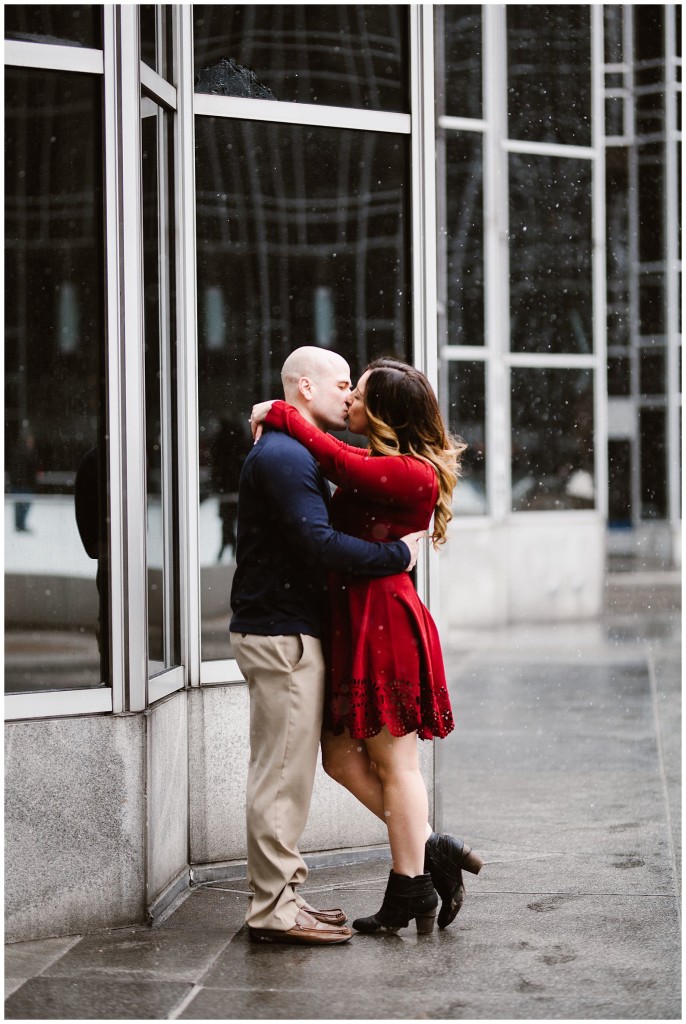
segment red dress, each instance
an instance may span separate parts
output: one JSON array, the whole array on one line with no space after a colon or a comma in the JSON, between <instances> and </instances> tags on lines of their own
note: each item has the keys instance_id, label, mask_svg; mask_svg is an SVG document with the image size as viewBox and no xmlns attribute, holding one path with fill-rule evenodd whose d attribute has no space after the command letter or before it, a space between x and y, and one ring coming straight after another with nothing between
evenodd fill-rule
<instances>
[{"instance_id":1,"label":"red dress","mask_svg":"<svg viewBox=\"0 0 686 1024\"><path fill-rule=\"evenodd\" d=\"M439 638L435 623L416 593L410 575L406 572L378 579L330 573L330 619L324 640L328 672L324 726L338 736L346 727L353 738L375 737L385 725L393 736L401 736L416 731L421 739L446 736L454 727ZM434 467L414 457L369 455L368 451L344 443L312 426L289 404L278 400L272 406L265 423L288 433L312 452L326 477L338 485L330 506L333 528L368 541L394 541L411 532L427 529L438 497L438 482Z\"/></svg>"}]
</instances>

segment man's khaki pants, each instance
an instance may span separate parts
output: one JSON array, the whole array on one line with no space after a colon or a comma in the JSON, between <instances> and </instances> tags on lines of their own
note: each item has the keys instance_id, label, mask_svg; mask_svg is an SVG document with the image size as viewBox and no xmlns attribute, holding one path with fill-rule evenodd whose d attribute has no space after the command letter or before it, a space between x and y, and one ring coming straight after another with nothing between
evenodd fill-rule
<instances>
[{"instance_id":1,"label":"man's khaki pants","mask_svg":"<svg viewBox=\"0 0 686 1024\"><path fill-rule=\"evenodd\" d=\"M320 641L307 635L263 636L231 632L231 641L239 667L247 681L250 700L250 759L246 792L248 881L254 893L245 921L250 927L288 930L294 926L297 913L304 901L296 895L295 886L303 884L307 876L307 868L298 850L298 843L308 818L317 761L323 713L325 667Z\"/></svg>"}]
</instances>

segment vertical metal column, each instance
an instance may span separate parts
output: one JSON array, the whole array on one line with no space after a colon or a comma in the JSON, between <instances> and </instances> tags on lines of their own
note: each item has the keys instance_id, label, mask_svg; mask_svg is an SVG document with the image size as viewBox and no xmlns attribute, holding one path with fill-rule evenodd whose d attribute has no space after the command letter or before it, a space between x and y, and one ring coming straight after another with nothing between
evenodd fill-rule
<instances>
[{"instance_id":1,"label":"vertical metal column","mask_svg":"<svg viewBox=\"0 0 686 1024\"><path fill-rule=\"evenodd\" d=\"M605 167L605 107L604 84L604 18L602 5L592 5L591 13L592 137L594 156L592 167L593 309L593 349L595 358L594 381L594 428L596 508L603 521L608 519L608 424L607 365L607 293Z\"/></svg>"},{"instance_id":2,"label":"vertical metal column","mask_svg":"<svg viewBox=\"0 0 686 1024\"><path fill-rule=\"evenodd\" d=\"M181 660L187 671L186 682L194 686L200 685L201 641L201 601L198 532L199 502L199 422L198 399L196 235L195 196L194 80L192 6L185 4L176 9L174 21L174 42L177 95L176 129L174 138L177 299L177 338L179 493L179 589L181 636Z\"/></svg>"},{"instance_id":3,"label":"vertical metal column","mask_svg":"<svg viewBox=\"0 0 686 1024\"><path fill-rule=\"evenodd\" d=\"M483 106L486 125L484 136L484 191L485 343L491 355L486 366L486 432L488 457L487 468L487 491L492 519L500 524L508 518L511 507L511 446L510 379L507 359L510 347L509 326L509 256L508 242L509 224L509 187L508 160L505 144L508 132L507 119L507 77L506 6L499 5L483 5Z\"/></svg>"},{"instance_id":4,"label":"vertical metal column","mask_svg":"<svg viewBox=\"0 0 686 1024\"><path fill-rule=\"evenodd\" d=\"M145 431L142 224L140 109L140 54L138 24L138 8L134 5L124 5L116 8L118 47L118 86L117 161L120 238L119 255L120 308L119 313L121 391L122 463L119 468L122 485L122 522L124 604L123 611L125 711L141 711L146 705L148 667L148 644Z\"/></svg>"}]
</instances>

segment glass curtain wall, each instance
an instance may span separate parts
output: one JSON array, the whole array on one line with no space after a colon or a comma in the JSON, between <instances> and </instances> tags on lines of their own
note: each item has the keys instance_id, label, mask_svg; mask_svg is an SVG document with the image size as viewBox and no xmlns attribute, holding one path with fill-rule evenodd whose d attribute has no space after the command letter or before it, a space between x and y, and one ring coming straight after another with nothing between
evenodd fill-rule
<instances>
[{"instance_id":1,"label":"glass curtain wall","mask_svg":"<svg viewBox=\"0 0 686 1024\"><path fill-rule=\"evenodd\" d=\"M679 444L680 422L680 271L680 178L680 109L681 13L679 5L621 7L605 7L606 176L608 261L608 390L610 398L609 445L609 524L616 529L636 528L643 523L678 520L680 513Z\"/></svg>"},{"instance_id":2,"label":"glass curtain wall","mask_svg":"<svg viewBox=\"0 0 686 1024\"><path fill-rule=\"evenodd\" d=\"M436 10L439 225L439 342L442 359L442 394L452 429L469 444L464 477L456 491L457 515L592 508L596 505L594 444L593 195L591 108L591 18L587 6L445 6ZM489 482L489 437L496 411L509 405L510 436L501 428L500 444L511 446L509 481L498 477L498 491L511 494L509 507L494 508ZM495 410L487 422L487 406Z\"/></svg>"},{"instance_id":3,"label":"glass curtain wall","mask_svg":"<svg viewBox=\"0 0 686 1024\"><path fill-rule=\"evenodd\" d=\"M372 358L384 354L411 359L409 263L409 135L388 129L390 115L407 112L409 74L407 8L395 6L295 6L195 7L196 93L225 98L225 116L196 116L196 149L200 459L200 547L203 662L231 658L227 623L235 554L238 476L251 442L248 419L254 401L282 395L280 369L290 350L312 344L338 351L349 361L354 379ZM377 112L379 128L359 129L342 126L339 110L343 107ZM254 117L232 115L231 98L255 100ZM259 108L263 101L280 101L285 122L303 117L306 123L280 123L281 113L271 104L267 121ZM297 115L297 104L322 105L320 114Z\"/></svg>"}]
</instances>

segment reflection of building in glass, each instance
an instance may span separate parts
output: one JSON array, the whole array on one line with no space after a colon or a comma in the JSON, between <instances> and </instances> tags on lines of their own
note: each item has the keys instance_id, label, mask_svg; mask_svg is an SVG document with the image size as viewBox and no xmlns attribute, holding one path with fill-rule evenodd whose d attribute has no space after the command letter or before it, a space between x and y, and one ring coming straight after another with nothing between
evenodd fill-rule
<instances>
[{"instance_id":1,"label":"reflection of building in glass","mask_svg":"<svg viewBox=\"0 0 686 1024\"><path fill-rule=\"evenodd\" d=\"M449 542L439 558L442 620L461 628L537 618L591 618L600 611L607 552L646 553L656 566L679 565L679 549L680 7L468 5L203 5L7 6L6 11L6 454L7 682L12 756L8 830L25 862L38 851L50 897L29 922L18 890L8 892L9 934L25 938L153 917L186 883L190 867L208 872L244 856L241 780L247 751L246 699L227 638L237 478L250 439L246 420L254 400L280 394L279 367L293 347L313 343L342 352L356 376L376 355L393 353L426 369L435 380L448 420L470 445ZM48 814L39 836L21 831L46 771L56 786L55 814L107 809L128 853L129 874L102 875L113 851L99 846L77 882L85 892L78 921L65 917L59 826ZM74 507L74 477L84 453L98 445L98 524L107 534L106 601L99 603L94 564L80 542ZM376 844L371 825L335 805L333 847ZM60 752L82 751L84 771ZM109 640L101 662L95 632ZM207 808L224 807L216 828Z\"/></svg>"}]
</instances>

